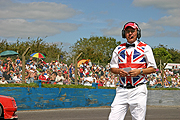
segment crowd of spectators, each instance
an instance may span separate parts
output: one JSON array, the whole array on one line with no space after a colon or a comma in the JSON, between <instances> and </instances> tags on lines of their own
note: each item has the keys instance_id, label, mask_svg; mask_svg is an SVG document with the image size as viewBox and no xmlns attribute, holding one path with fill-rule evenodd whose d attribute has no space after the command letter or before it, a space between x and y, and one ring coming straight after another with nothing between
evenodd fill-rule
<instances>
[{"instance_id":1,"label":"crowd of spectators","mask_svg":"<svg viewBox=\"0 0 180 120\"><path fill-rule=\"evenodd\" d=\"M43 59L39 59L38 63L36 60L38 59L32 57L26 61L25 66L25 80L22 80L22 60L17 57L17 59L13 62L9 56L6 60L0 60L0 84L16 83L20 84L24 82L28 84L33 83L37 80L41 80L43 84L53 84L66 85L75 84L75 67L72 62L68 67L68 65L62 62L54 61L49 62L51 63L46 63ZM82 63L78 69L78 74L77 81L78 79L78 84L88 86L92 86L92 83L99 83L98 85L100 86L115 87L117 82L117 76L116 76L109 71L109 66L107 65L106 67L95 65L90 62L87 65Z\"/></svg>"},{"instance_id":2,"label":"crowd of spectators","mask_svg":"<svg viewBox=\"0 0 180 120\"><path fill-rule=\"evenodd\" d=\"M166 69L164 72L164 87L167 88L180 88L180 69L178 68L174 69ZM148 85L153 88L160 87L162 87L163 86L161 72L158 71L154 74L148 75Z\"/></svg>"},{"instance_id":3,"label":"crowd of spectators","mask_svg":"<svg viewBox=\"0 0 180 120\"><path fill-rule=\"evenodd\" d=\"M25 80L22 80L22 63L21 58L20 60L18 56L14 63L9 56L5 61L0 60L0 84L4 84L15 83L19 84L23 83L23 82L28 84L33 83L38 80L41 80L43 84L51 84L66 85L75 84L75 68L72 62L68 67L68 65L62 62L54 61L49 62L51 63L47 63L43 60L38 58L38 62L32 57L26 61L25 66ZM84 63L85 64L82 63L78 68L78 75L77 79L79 85L92 86L92 83L98 83L98 86L113 87L115 87L119 85L118 76L110 72L110 68L109 64L105 66L93 64L92 64L90 60L88 64ZM180 84L179 69L173 69L173 71L168 69L165 71L164 82L165 87L180 87ZM148 75L148 86L153 87L162 86L162 81L161 74L158 70L156 73ZM167 77L171 75L171 81L168 81Z\"/></svg>"}]
</instances>

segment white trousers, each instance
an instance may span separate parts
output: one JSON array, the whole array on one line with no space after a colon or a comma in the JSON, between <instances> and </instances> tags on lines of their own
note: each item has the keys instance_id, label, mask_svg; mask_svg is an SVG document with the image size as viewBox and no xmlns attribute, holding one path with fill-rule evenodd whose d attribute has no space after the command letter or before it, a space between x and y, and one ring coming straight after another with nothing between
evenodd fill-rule
<instances>
[{"instance_id":1,"label":"white trousers","mask_svg":"<svg viewBox=\"0 0 180 120\"><path fill-rule=\"evenodd\" d=\"M146 84L142 85L141 85L135 88L130 89L122 88L120 87L116 88L116 95L113 102L111 106L111 111L109 116L109 120L124 120L125 116L127 112L128 108L130 108L130 111L132 116L132 120L145 120L146 111L147 95L148 91L147 90Z\"/></svg>"}]
</instances>

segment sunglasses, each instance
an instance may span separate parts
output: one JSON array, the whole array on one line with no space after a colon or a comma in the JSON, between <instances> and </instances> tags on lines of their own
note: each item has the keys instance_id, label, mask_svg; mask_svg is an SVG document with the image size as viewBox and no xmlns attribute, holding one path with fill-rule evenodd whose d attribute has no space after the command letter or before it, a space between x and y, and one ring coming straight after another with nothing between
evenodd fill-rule
<instances>
[{"instance_id":1,"label":"sunglasses","mask_svg":"<svg viewBox=\"0 0 180 120\"><path fill-rule=\"evenodd\" d=\"M134 33L135 32L135 28L134 30L125 30L126 33L131 33L129 32Z\"/></svg>"}]
</instances>

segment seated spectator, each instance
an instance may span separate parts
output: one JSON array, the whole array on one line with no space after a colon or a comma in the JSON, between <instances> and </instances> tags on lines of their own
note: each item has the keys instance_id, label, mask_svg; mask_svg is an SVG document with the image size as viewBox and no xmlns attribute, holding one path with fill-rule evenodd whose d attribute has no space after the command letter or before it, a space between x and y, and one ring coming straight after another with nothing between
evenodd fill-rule
<instances>
[{"instance_id":1,"label":"seated spectator","mask_svg":"<svg viewBox=\"0 0 180 120\"><path fill-rule=\"evenodd\" d=\"M180 87L180 77L178 77L177 82L177 87Z\"/></svg>"},{"instance_id":2,"label":"seated spectator","mask_svg":"<svg viewBox=\"0 0 180 120\"><path fill-rule=\"evenodd\" d=\"M55 72L54 71L50 77L51 84L54 84L55 82L56 77L57 75L56 74L58 73Z\"/></svg>"},{"instance_id":3,"label":"seated spectator","mask_svg":"<svg viewBox=\"0 0 180 120\"><path fill-rule=\"evenodd\" d=\"M160 77L158 77L156 78L154 75L153 77L152 80L153 78L153 83L156 84L157 84L157 80L156 79L159 79L160 81Z\"/></svg>"},{"instance_id":4,"label":"seated spectator","mask_svg":"<svg viewBox=\"0 0 180 120\"><path fill-rule=\"evenodd\" d=\"M99 78L100 78L99 69L99 68L95 66L96 70L95 68L95 75Z\"/></svg>"},{"instance_id":5,"label":"seated spectator","mask_svg":"<svg viewBox=\"0 0 180 120\"><path fill-rule=\"evenodd\" d=\"M10 71L7 69L6 68L3 72L3 76L5 80L12 80L10 75Z\"/></svg>"},{"instance_id":6,"label":"seated spectator","mask_svg":"<svg viewBox=\"0 0 180 120\"><path fill-rule=\"evenodd\" d=\"M9 83L5 80L4 79L3 77L0 81L0 84L7 84Z\"/></svg>"},{"instance_id":7,"label":"seated spectator","mask_svg":"<svg viewBox=\"0 0 180 120\"><path fill-rule=\"evenodd\" d=\"M105 78L105 82L104 83L105 87L110 87L111 83L109 79L110 78Z\"/></svg>"},{"instance_id":8,"label":"seated spectator","mask_svg":"<svg viewBox=\"0 0 180 120\"><path fill-rule=\"evenodd\" d=\"M80 78L82 78L84 74L83 73L84 69L83 71L83 67L80 67L79 71L80 73Z\"/></svg>"},{"instance_id":9,"label":"seated spectator","mask_svg":"<svg viewBox=\"0 0 180 120\"><path fill-rule=\"evenodd\" d=\"M46 70L42 70L45 71L44 76L46 77L47 81L50 77L47 72Z\"/></svg>"},{"instance_id":10,"label":"seated spectator","mask_svg":"<svg viewBox=\"0 0 180 120\"><path fill-rule=\"evenodd\" d=\"M36 67L35 62L31 62L33 63L30 65L30 68L33 68L35 71Z\"/></svg>"},{"instance_id":11,"label":"seated spectator","mask_svg":"<svg viewBox=\"0 0 180 120\"><path fill-rule=\"evenodd\" d=\"M158 77L156 85L157 84L162 86L162 83L160 79Z\"/></svg>"},{"instance_id":12,"label":"seated spectator","mask_svg":"<svg viewBox=\"0 0 180 120\"><path fill-rule=\"evenodd\" d=\"M98 86L103 86L104 84L105 79L103 78L105 77L101 76L98 82Z\"/></svg>"},{"instance_id":13,"label":"seated spectator","mask_svg":"<svg viewBox=\"0 0 180 120\"><path fill-rule=\"evenodd\" d=\"M106 70L105 73L106 79L108 77L109 71L110 70Z\"/></svg>"},{"instance_id":14,"label":"seated spectator","mask_svg":"<svg viewBox=\"0 0 180 120\"><path fill-rule=\"evenodd\" d=\"M150 78L150 82L149 83L150 87L151 87L155 85L155 81L152 79L154 78Z\"/></svg>"},{"instance_id":15,"label":"seated spectator","mask_svg":"<svg viewBox=\"0 0 180 120\"><path fill-rule=\"evenodd\" d=\"M92 86L93 80L94 79L90 76L88 75L90 74L87 74L84 80L84 86Z\"/></svg>"},{"instance_id":16,"label":"seated spectator","mask_svg":"<svg viewBox=\"0 0 180 120\"><path fill-rule=\"evenodd\" d=\"M48 69L48 65L46 64L43 66L43 70L46 71Z\"/></svg>"},{"instance_id":17,"label":"seated spectator","mask_svg":"<svg viewBox=\"0 0 180 120\"><path fill-rule=\"evenodd\" d=\"M58 64L57 62L56 69L59 70L60 70L61 67L59 62Z\"/></svg>"},{"instance_id":18,"label":"seated spectator","mask_svg":"<svg viewBox=\"0 0 180 120\"><path fill-rule=\"evenodd\" d=\"M41 66L40 68L41 63L42 63L40 59L39 62L38 60L36 65L38 66L36 67L42 70L43 67Z\"/></svg>"},{"instance_id":19,"label":"seated spectator","mask_svg":"<svg viewBox=\"0 0 180 120\"><path fill-rule=\"evenodd\" d=\"M79 83L80 85L84 85L84 81L85 77L83 73L81 78L80 76Z\"/></svg>"},{"instance_id":20,"label":"seated spectator","mask_svg":"<svg viewBox=\"0 0 180 120\"><path fill-rule=\"evenodd\" d=\"M172 87L175 87L177 84L175 76L174 75L171 79L172 83Z\"/></svg>"},{"instance_id":21,"label":"seated spectator","mask_svg":"<svg viewBox=\"0 0 180 120\"><path fill-rule=\"evenodd\" d=\"M165 71L166 76L170 76L169 70L167 68Z\"/></svg>"},{"instance_id":22,"label":"seated spectator","mask_svg":"<svg viewBox=\"0 0 180 120\"><path fill-rule=\"evenodd\" d=\"M27 70L26 83L28 83L29 84L34 82L34 72L33 68L30 68L30 70Z\"/></svg>"},{"instance_id":23,"label":"seated spectator","mask_svg":"<svg viewBox=\"0 0 180 120\"><path fill-rule=\"evenodd\" d=\"M17 66L21 61L19 57L17 57L17 60L16 58L15 62Z\"/></svg>"},{"instance_id":24,"label":"seated spectator","mask_svg":"<svg viewBox=\"0 0 180 120\"><path fill-rule=\"evenodd\" d=\"M14 71L15 73L18 68L19 70L19 66L14 63Z\"/></svg>"},{"instance_id":25,"label":"seated spectator","mask_svg":"<svg viewBox=\"0 0 180 120\"><path fill-rule=\"evenodd\" d=\"M12 61L10 57L6 57L8 58L6 60L8 64L9 61Z\"/></svg>"},{"instance_id":26,"label":"seated spectator","mask_svg":"<svg viewBox=\"0 0 180 120\"><path fill-rule=\"evenodd\" d=\"M64 85L70 85L71 83L69 75L68 76L66 73L65 78L63 82Z\"/></svg>"},{"instance_id":27,"label":"seated spectator","mask_svg":"<svg viewBox=\"0 0 180 120\"><path fill-rule=\"evenodd\" d=\"M19 64L18 64L20 72L22 69L22 61L21 60Z\"/></svg>"},{"instance_id":28,"label":"seated spectator","mask_svg":"<svg viewBox=\"0 0 180 120\"><path fill-rule=\"evenodd\" d=\"M95 81L96 84L97 82L94 72L92 75L92 79L96 80Z\"/></svg>"},{"instance_id":29,"label":"seated spectator","mask_svg":"<svg viewBox=\"0 0 180 120\"><path fill-rule=\"evenodd\" d=\"M34 80L38 80L38 75L36 69L34 72Z\"/></svg>"},{"instance_id":30,"label":"seated spectator","mask_svg":"<svg viewBox=\"0 0 180 120\"><path fill-rule=\"evenodd\" d=\"M110 87L116 87L116 80L114 75L111 75L109 80L110 82Z\"/></svg>"},{"instance_id":31,"label":"seated spectator","mask_svg":"<svg viewBox=\"0 0 180 120\"><path fill-rule=\"evenodd\" d=\"M7 65L7 69L10 71L14 71L15 69L13 62L11 61L12 60L8 61Z\"/></svg>"},{"instance_id":32,"label":"seated spectator","mask_svg":"<svg viewBox=\"0 0 180 120\"><path fill-rule=\"evenodd\" d=\"M59 71L57 76L56 77L55 82L60 85L63 85L63 82L65 78L62 76L62 72Z\"/></svg>"},{"instance_id":33,"label":"seated spectator","mask_svg":"<svg viewBox=\"0 0 180 120\"><path fill-rule=\"evenodd\" d=\"M51 76L50 75L47 79L48 82L49 80L49 83L54 84L55 84L54 81L53 77Z\"/></svg>"},{"instance_id":34,"label":"seated spectator","mask_svg":"<svg viewBox=\"0 0 180 120\"><path fill-rule=\"evenodd\" d=\"M75 84L75 74L73 70L72 73L72 77L71 75L72 84ZM78 82L79 82L79 81L78 80Z\"/></svg>"},{"instance_id":35,"label":"seated spectator","mask_svg":"<svg viewBox=\"0 0 180 120\"><path fill-rule=\"evenodd\" d=\"M50 70L54 71L56 68L55 61L51 61L50 66Z\"/></svg>"},{"instance_id":36,"label":"seated spectator","mask_svg":"<svg viewBox=\"0 0 180 120\"><path fill-rule=\"evenodd\" d=\"M30 68L30 64L28 62L25 66L25 69L29 70Z\"/></svg>"},{"instance_id":37,"label":"seated spectator","mask_svg":"<svg viewBox=\"0 0 180 120\"><path fill-rule=\"evenodd\" d=\"M21 78L19 73L16 73L13 79L14 81L14 83L21 84L22 83Z\"/></svg>"},{"instance_id":38,"label":"seated spectator","mask_svg":"<svg viewBox=\"0 0 180 120\"><path fill-rule=\"evenodd\" d=\"M43 84L47 82L47 80L45 76L44 75L45 72L44 71L40 71L41 75L40 73L39 80L41 80Z\"/></svg>"},{"instance_id":39,"label":"seated spectator","mask_svg":"<svg viewBox=\"0 0 180 120\"><path fill-rule=\"evenodd\" d=\"M33 57L29 58L26 62L26 64L31 64L33 61Z\"/></svg>"},{"instance_id":40,"label":"seated spectator","mask_svg":"<svg viewBox=\"0 0 180 120\"><path fill-rule=\"evenodd\" d=\"M169 80L168 82L167 78L164 78L164 87L170 87L169 84Z\"/></svg>"},{"instance_id":41,"label":"seated spectator","mask_svg":"<svg viewBox=\"0 0 180 120\"><path fill-rule=\"evenodd\" d=\"M179 77L179 73L175 74L174 73L174 77L177 79Z\"/></svg>"},{"instance_id":42,"label":"seated spectator","mask_svg":"<svg viewBox=\"0 0 180 120\"><path fill-rule=\"evenodd\" d=\"M71 83L69 76L69 75L66 74L63 82L64 85L70 85Z\"/></svg>"}]
</instances>

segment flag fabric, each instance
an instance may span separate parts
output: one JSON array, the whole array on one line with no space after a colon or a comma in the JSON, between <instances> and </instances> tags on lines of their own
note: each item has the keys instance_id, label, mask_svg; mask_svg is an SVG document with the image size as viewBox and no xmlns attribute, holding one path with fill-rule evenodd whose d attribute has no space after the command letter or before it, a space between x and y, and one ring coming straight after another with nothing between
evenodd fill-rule
<instances>
[{"instance_id":1,"label":"flag fabric","mask_svg":"<svg viewBox=\"0 0 180 120\"><path fill-rule=\"evenodd\" d=\"M126 50L126 42L125 44L121 44L119 47L119 51L118 53L119 57L118 61L119 59L119 68L124 68L131 67L133 69L142 68L146 68L146 62L144 54L144 51L146 45L148 45L142 42L141 42L136 46L138 47L135 47L133 52L130 53L132 54L128 54L128 52ZM129 81L133 86L138 84L139 83L143 80L146 80L146 75L142 75L144 74L140 75L139 75L135 77L128 76L126 77L120 77L120 82L122 85L126 85Z\"/></svg>"}]
</instances>

